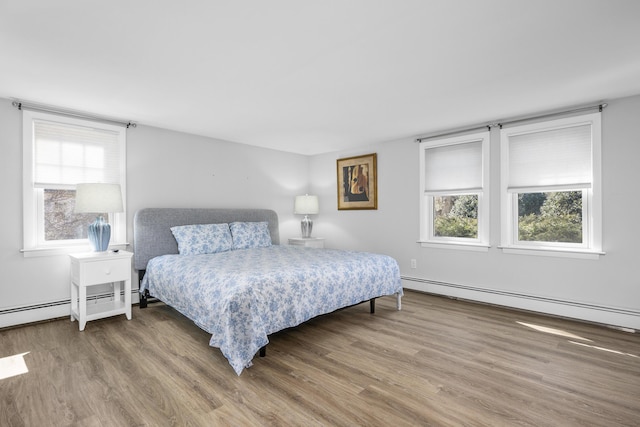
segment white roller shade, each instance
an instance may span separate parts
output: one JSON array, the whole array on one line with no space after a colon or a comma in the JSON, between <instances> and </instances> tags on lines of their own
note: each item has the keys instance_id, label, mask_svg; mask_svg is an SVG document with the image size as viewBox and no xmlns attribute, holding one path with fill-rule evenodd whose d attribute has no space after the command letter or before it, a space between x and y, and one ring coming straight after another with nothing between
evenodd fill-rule
<instances>
[{"instance_id":1,"label":"white roller shade","mask_svg":"<svg viewBox=\"0 0 640 427\"><path fill-rule=\"evenodd\" d=\"M582 124L574 126L517 135L509 135L508 143L509 161L508 159L509 174L508 189L527 188L541 186L561 186L574 185L581 187L589 186L592 181L592 133L591 124Z\"/></svg>"},{"instance_id":2,"label":"white roller shade","mask_svg":"<svg viewBox=\"0 0 640 427\"><path fill-rule=\"evenodd\" d=\"M34 186L41 188L60 188L86 182L113 183L120 183L120 160L118 132L107 130L34 119Z\"/></svg>"},{"instance_id":3,"label":"white roller shade","mask_svg":"<svg viewBox=\"0 0 640 427\"><path fill-rule=\"evenodd\" d=\"M456 191L462 191L482 188L482 140L429 148L425 149L425 191L429 192Z\"/></svg>"}]
</instances>

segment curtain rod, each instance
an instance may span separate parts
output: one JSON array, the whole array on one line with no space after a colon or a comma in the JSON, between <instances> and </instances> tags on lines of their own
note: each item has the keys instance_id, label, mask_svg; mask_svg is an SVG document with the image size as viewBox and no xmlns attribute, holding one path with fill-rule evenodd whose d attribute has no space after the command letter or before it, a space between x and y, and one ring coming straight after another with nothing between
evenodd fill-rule
<instances>
[{"instance_id":1,"label":"curtain rod","mask_svg":"<svg viewBox=\"0 0 640 427\"><path fill-rule=\"evenodd\" d=\"M533 116L528 116L520 118L516 118L499 122L498 125L501 129L504 126L527 121L533 120L550 118L558 116L571 114L588 111L596 109L600 112L609 105L606 103L601 103L599 104L560 111L558 112L547 113Z\"/></svg>"},{"instance_id":2,"label":"curtain rod","mask_svg":"<svg viewBox=\"0 0 640 427\"><path fill-rule=\"evenodd\" d=\"M600 103L598 104L549 113L528 116L489 123L482 125L476 125L472 127L448 131L422 137L416 138L415 142L421 142L425 140L466 133L483 129L491 130L492 127L499 127L501 130L503 126L505 126L528 121L549 118L597 109L600 112L609 105L606 103Z\"/></svg>"},{"instance_id":3,"label":"curtain rod","mask_svg":"<svg viewBox=\"0 0 640 427\"><path fill-rule=\"evenodd\" d=\"M112 119L100 116L96 116L77 111L63 109L51 106L26 102L18 100L13 100L12 105L19 110L26 110L43 112L66 116L75 118L91 120L97 121L110 124L114 124L128 128L137 128L136 122Z\"/></svg>"},{"instance_id":4,"label":"curtain rod","mask_svg":"<svg viewBox=\"0 0 640 427\"><path fill-rule=\"evenodd\" d=\"M421 142L425 140L444 137L446 136L457 135L467 133L474 131L482 130L483 129L490 130L493 125L488 124L486 125L477 125L473 127L457 129L430 135L418 138L415 139L415 142Z\"/></svg>"}]
</instances>

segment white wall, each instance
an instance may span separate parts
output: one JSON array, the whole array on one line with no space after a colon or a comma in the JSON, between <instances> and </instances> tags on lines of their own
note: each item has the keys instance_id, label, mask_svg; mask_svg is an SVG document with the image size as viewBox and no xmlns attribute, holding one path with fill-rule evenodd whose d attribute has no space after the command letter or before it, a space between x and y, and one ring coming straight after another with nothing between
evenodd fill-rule
<instances>
[{"instance_id":1,"label":"white wall","mask_svg":"<svg viewBox=\"0 0 640 427\"><path fill-rule=\"evenodd\" d=\"M132 219L135 212L142 207L228 207L267 208L275 210L279 216L281 241L299 234L299 218L293 215L293 196L308 192L308 157L264 149L145 126L127 130L127 192L128 240L132 239ZM65 255L26 258L19 252L23 245L22 204L22 113L13 107L10 100L0 98L0 198L2 205L0 212L0 269L2 276L0 283L0 327L67 315L69 311L69 258ZM38 304L49 306L41 309L33 309Z\"/></svg>"},{"instance_id":2,"label":"white wall","mask_svg":"<svg viewBox=\"0 0 640 427\"><path fill-rule=\"evenodd\" d=\"M299 220L293 214L294 196L308 192L308 168L309 158L305 156L264 149L177 132L142 126L127 132L127 209L130 219L136 211L145 207L211 207L234 208L266 208L275 210L279 215L281 240L286 243L286 238L299 233ZM132 236L131 219L128 235Z\"/></svg>"},{"instance_id":3,"label":"white wall","mask_svg":"<svg viewBox=\"0 0 640 427\"><path fill-rule=\"evenodd\" d=\"M636 329L640 329L640 279L636 269L639 261L640 225L637 218L640 211L640 199L636 185L640 182L640 95L611 101L603 113L603 221L605 255L598 260L591 260L504 254L497 248L500 238L499 167L492 168L492 192L491 249L487 253L443 249L423 248L416 242L419 237L419 175L418 144L411 138L365 147L361 150L335 153L313 157L310 164L311 190L320 196L320 213L315 219L314 234L326 238L328 247L368 250L389 254L399 261L405 287L420 290L577 318ZM378 211L338 211L336 197L336 159L375 152L378 159ZM494 167L499 164L499 131L493 130L491 146L491 160ZM417 259L417 269L410 269L410 259Z\"/></svg>"}]
</instances>

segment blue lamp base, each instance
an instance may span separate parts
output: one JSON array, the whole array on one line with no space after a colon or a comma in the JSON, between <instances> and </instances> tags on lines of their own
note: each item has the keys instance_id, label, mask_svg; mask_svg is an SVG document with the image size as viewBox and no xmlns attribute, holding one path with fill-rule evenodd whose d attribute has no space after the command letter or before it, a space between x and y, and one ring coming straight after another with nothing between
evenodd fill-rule
<instances>
[{"instance_id":1,"label":"blue lamp base","mask_svg":"<svg viewBox=\"0 0 640 427\"><path fill-rule=\"evenodd\" d=\"M96 252L103 252L107 251L109 245L111 232L111 228L110 224L106 222L102 216L97 216L96 221L89 225L88 230L88 237L93 250Z\"/></svg>"}]
</instances>

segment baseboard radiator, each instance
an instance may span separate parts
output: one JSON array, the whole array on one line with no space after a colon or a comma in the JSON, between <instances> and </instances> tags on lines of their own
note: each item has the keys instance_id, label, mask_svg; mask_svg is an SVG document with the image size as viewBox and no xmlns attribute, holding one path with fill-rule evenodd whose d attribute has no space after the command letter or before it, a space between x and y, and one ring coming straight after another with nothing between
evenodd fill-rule
<instances>
[{"instance_id":1,"label":"baseboard radiator","mask_svg":"<svg viewBox=\"0 0 640 427\"><path fill-rule=\"evenodd\" d=\"M640 311L636 310L565 300L473 286L444 282L409 276L401 276L405 288L449 297L526 310L592 322L619 328L629 332L634 332L640 330ZM70 315L70 299L10 308L0 310L0 328L13 326L64 317ZM87 296L87 301L93 303L110 300L111 294L105 293ZM132 289L132 302L137 304L139 296L137 289Z\"/></svg>"},{"instance_id":2,"label":"baseboard radiator","mask_svg":"<svg viewBox=\"0 0 640 427\"><path fill-rule=\"evenodd\" d=\"M60 300L43 303L0 309L0 328L8 327L65 317L70 317L70 309L71 299ZM89 295L87 295L87 304L98 304L102 302L110 301L114 295L111 292ZM137 288L132 291L132 303L137 303L139 298ZM123 291L121 291L121 297L123 298Z\"/></svg>"},{"instance_id":3,"label":"baseboard radiator","mask_svg":"<svg viewBox=\"0 0 640 427\"><path fill-rule=\"evenodd\" d=\"M613 307L583 302L564 300L501 290L444 282L409 276L401 276L405 288L449 297L526 310L547 314L587 321L620 328L631 333L640 330L640 311L636 310L617 307Z\"/></svg>"}]
</instances>

